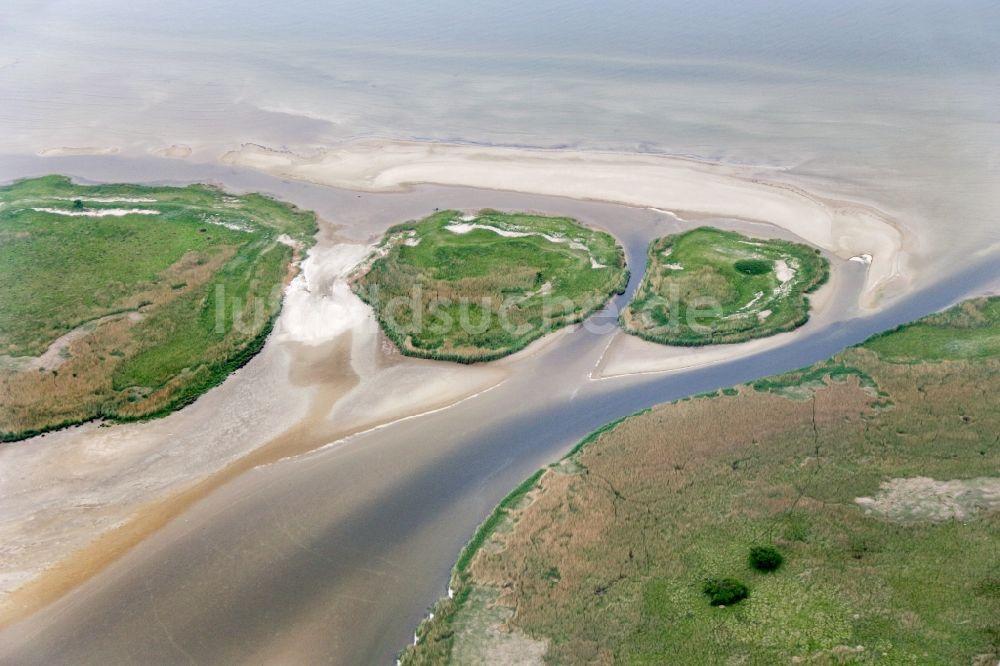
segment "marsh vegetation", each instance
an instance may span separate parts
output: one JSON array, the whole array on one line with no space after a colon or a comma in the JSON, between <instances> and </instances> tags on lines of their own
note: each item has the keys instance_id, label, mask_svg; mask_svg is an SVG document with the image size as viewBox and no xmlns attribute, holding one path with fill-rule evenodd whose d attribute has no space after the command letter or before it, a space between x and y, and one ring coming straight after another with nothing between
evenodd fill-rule
<instances>
[{"instance_id":1,"label":"marsh vegetation","mask_svg":"<svg viewBox=\"0 0 1000 666\"><path fill-rule=\"evenodd\" d=\"M13 440L64 425L96 418L126 420L160 415L188 403L244 363L261 347L279 310L282 288L296 254L311 244L316 228L315 215L257 194L234 196L209 186L151 187L132 185L77 185L61 176L23 180L0 188L0 391L4 396L0 413L0 437Z\"/></svg>"},{"instance_id":2,"label":"marsh vegetation","mask_svg":"<svg viewBox=\"0 0 1000 666\"><path fill-rule=\"evenodd\" d=\"M665 344L690 346L740 342L794 329L807 321L809 316L809 295L828 279L829 262L814 249L805 245L782 240L752 238L730 231L703 227L657 239L649 244L646 272L635 296L621 315L622 326L628 332L648 340Z\"/></svg>"},{"instance_id":3,"label":"marsh vegetation","mask_svg":"<svg viewBox=\"0 0 1000 666\"><path fill-rule=\"evenodd\" d=\"M609 234L586 228L570 218L483 210L476 215L463 216L459 211L441 211L421 220L391 227L371 258L360 267L352 283L357 294L372 306L383 331L405 355L468 363L496 359L518 351L545 334L584 319L605 304L612 294L622 292L628 279L623 250Z\"/></svg>"},{"instance_id":4,"label":"marsh vegetation","mask_svg":"<svg viewBox=\"0 0 1000 666\"><path fill-rule=\"evenodd\" d=\"M610 663L995 663L1000 656L1000 572L995 554L1000 551L1000 440L1000 414L994 397L1000 389L1000 355L985 351L1000 332L1000 298L973 300L871 340L815 366L726 391L656 407L605 427L510 495L477 534L452 578L453 598L442 602L418 631L419 643L403 653L404 664L448 663L455 646L481 645L481 630L463 620L487 602L503 620L488 645L494 650L499 634L545 646L544 662L559 664ZM721 610L714 592L742 589L725 583L706 588L708 580L735 579L749 595Z\"/></svg>"}]
</instances>

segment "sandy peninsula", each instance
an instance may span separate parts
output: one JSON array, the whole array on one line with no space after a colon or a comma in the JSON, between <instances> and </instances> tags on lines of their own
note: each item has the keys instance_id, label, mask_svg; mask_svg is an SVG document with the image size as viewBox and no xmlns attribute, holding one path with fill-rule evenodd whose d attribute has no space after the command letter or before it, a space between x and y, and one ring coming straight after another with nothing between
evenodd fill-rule
<instances>
[{"instance_id":1,"label":"sandy peninsula","mask_svg":"<svg viewBox=\"0 0 1000 666\"><path fill-rule=\"evenodd\" d=\"M862 307L874 308L885 293L907 283L903 228L888 216L869 206L823 198L787 183L777 181L775 172L666 156L574 151L557 151L412 142L368 141L347 144L304 155L248 144L221 157L224 163L256 169L275 176L365 191L398 191L417 184L455 185L621 203L634 206L653 207L690 216L704 215L770 223L788 230L804 240L844 259L870 254L871 258L867 279L860 298Z\"/></svg>"}]
</instances>

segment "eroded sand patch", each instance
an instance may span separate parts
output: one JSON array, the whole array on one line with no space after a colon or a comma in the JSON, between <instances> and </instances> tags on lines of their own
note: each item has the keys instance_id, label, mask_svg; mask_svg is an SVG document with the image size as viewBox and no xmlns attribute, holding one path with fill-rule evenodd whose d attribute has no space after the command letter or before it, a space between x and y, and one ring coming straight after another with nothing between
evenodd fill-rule
<instances>
[{"instance_id":1,"label":"eroded sand patch","mask_svg":"<svg viewBox=\"0 0 1000 666\"><path fill-rule=\"evenodd\" d=\"M898 478L882 483L880 491L875 497L859 497L855 501L864 513L881 517L896 522L907 522L961 520L972 518L978 512L1000 510L1000 477L982 477L973 479L941 481L926 477L907 478Z\"/></svg>"}]
</instances>

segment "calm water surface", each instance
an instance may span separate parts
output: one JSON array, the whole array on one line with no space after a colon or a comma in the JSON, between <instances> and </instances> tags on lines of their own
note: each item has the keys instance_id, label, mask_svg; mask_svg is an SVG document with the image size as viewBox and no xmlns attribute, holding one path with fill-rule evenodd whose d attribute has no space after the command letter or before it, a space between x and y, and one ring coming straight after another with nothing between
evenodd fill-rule
<instances>
[{"instance_id":1,"label":"calm water surface","mask_svg":"<svg viewBox=\"0 0 1000 666\"><path fill-rule=\"evenodd\" d=\"M762 165L819 189L878 204L915 232L914 252L941 274L932 285L871 318L842 320L777 350L687 373L596 383L582 381L605 340L575 333L539 354L528 371L480 398L444 412L381 430L311 456L254 471L225 487L70 596L0 637L0 661L7 663L234 663L294 657L301 662L388 663L444 586L457 550L493 504L515 484L597 425L645 406L815 362L873 333L937 309L999 278L1000 265L979 252L1000 244L1000 76L1000 6L993 2L656 2L610 3L543 0L495 2L258 2L7 0L0 9L0 179L61 170L85 178L184 182L202 178L277 193L349 226L357 238L434 206L511 205L556 210L594 220L618 216L615 229L636 258L652 229L644 211L539 198L424 187L411 194L370 197L278 181L216 166L217 157L247 141L301 152L361 137L662 152ZM32 155L60 146L115 148L120 158L43 159ZM176 143L193 148L188 162L148 158L149 153Z\"/></svg>"}]
</instances>

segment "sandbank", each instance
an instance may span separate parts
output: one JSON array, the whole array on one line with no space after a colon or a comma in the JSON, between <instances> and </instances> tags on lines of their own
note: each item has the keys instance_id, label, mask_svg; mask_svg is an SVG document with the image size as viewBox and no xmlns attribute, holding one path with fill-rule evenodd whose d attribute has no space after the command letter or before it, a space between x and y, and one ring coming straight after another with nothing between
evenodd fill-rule
<instances>
[{"instance_id":1,"label":"sandbank","mask_svg":"<svg viewBox=\"0 0 1000 666\"><path fill-rule=\"evenodd\" d=\"M775 180L780 174L770 171L763 175L758 169L658 155L489 147L432 143L388 141L366 141L347 144L302 155L247 143L221 157L224 163L255 169L279 177L366 191L399 191L417 184L453 185L604 201L664 210L685 215L709 215L770 223L788 230L804 240L844 259L869 254L872 259L860 300L863 307L873 309L892 282L906 282L903 228L883 213L867 205L822 198L793 185Z\"/></svg>"},{"instance_id":2,"label":"sandbank","mask_svg":"<svg viewBox=\"0 0 1000 666\"><path fill-rule=\"evenodd\" d=\"M43 148L36 153L43 157L70 156L103 155L114 155L119 153L120 149L115 146L58 146L54 147Z\"/></svg>"}]
</instances>

